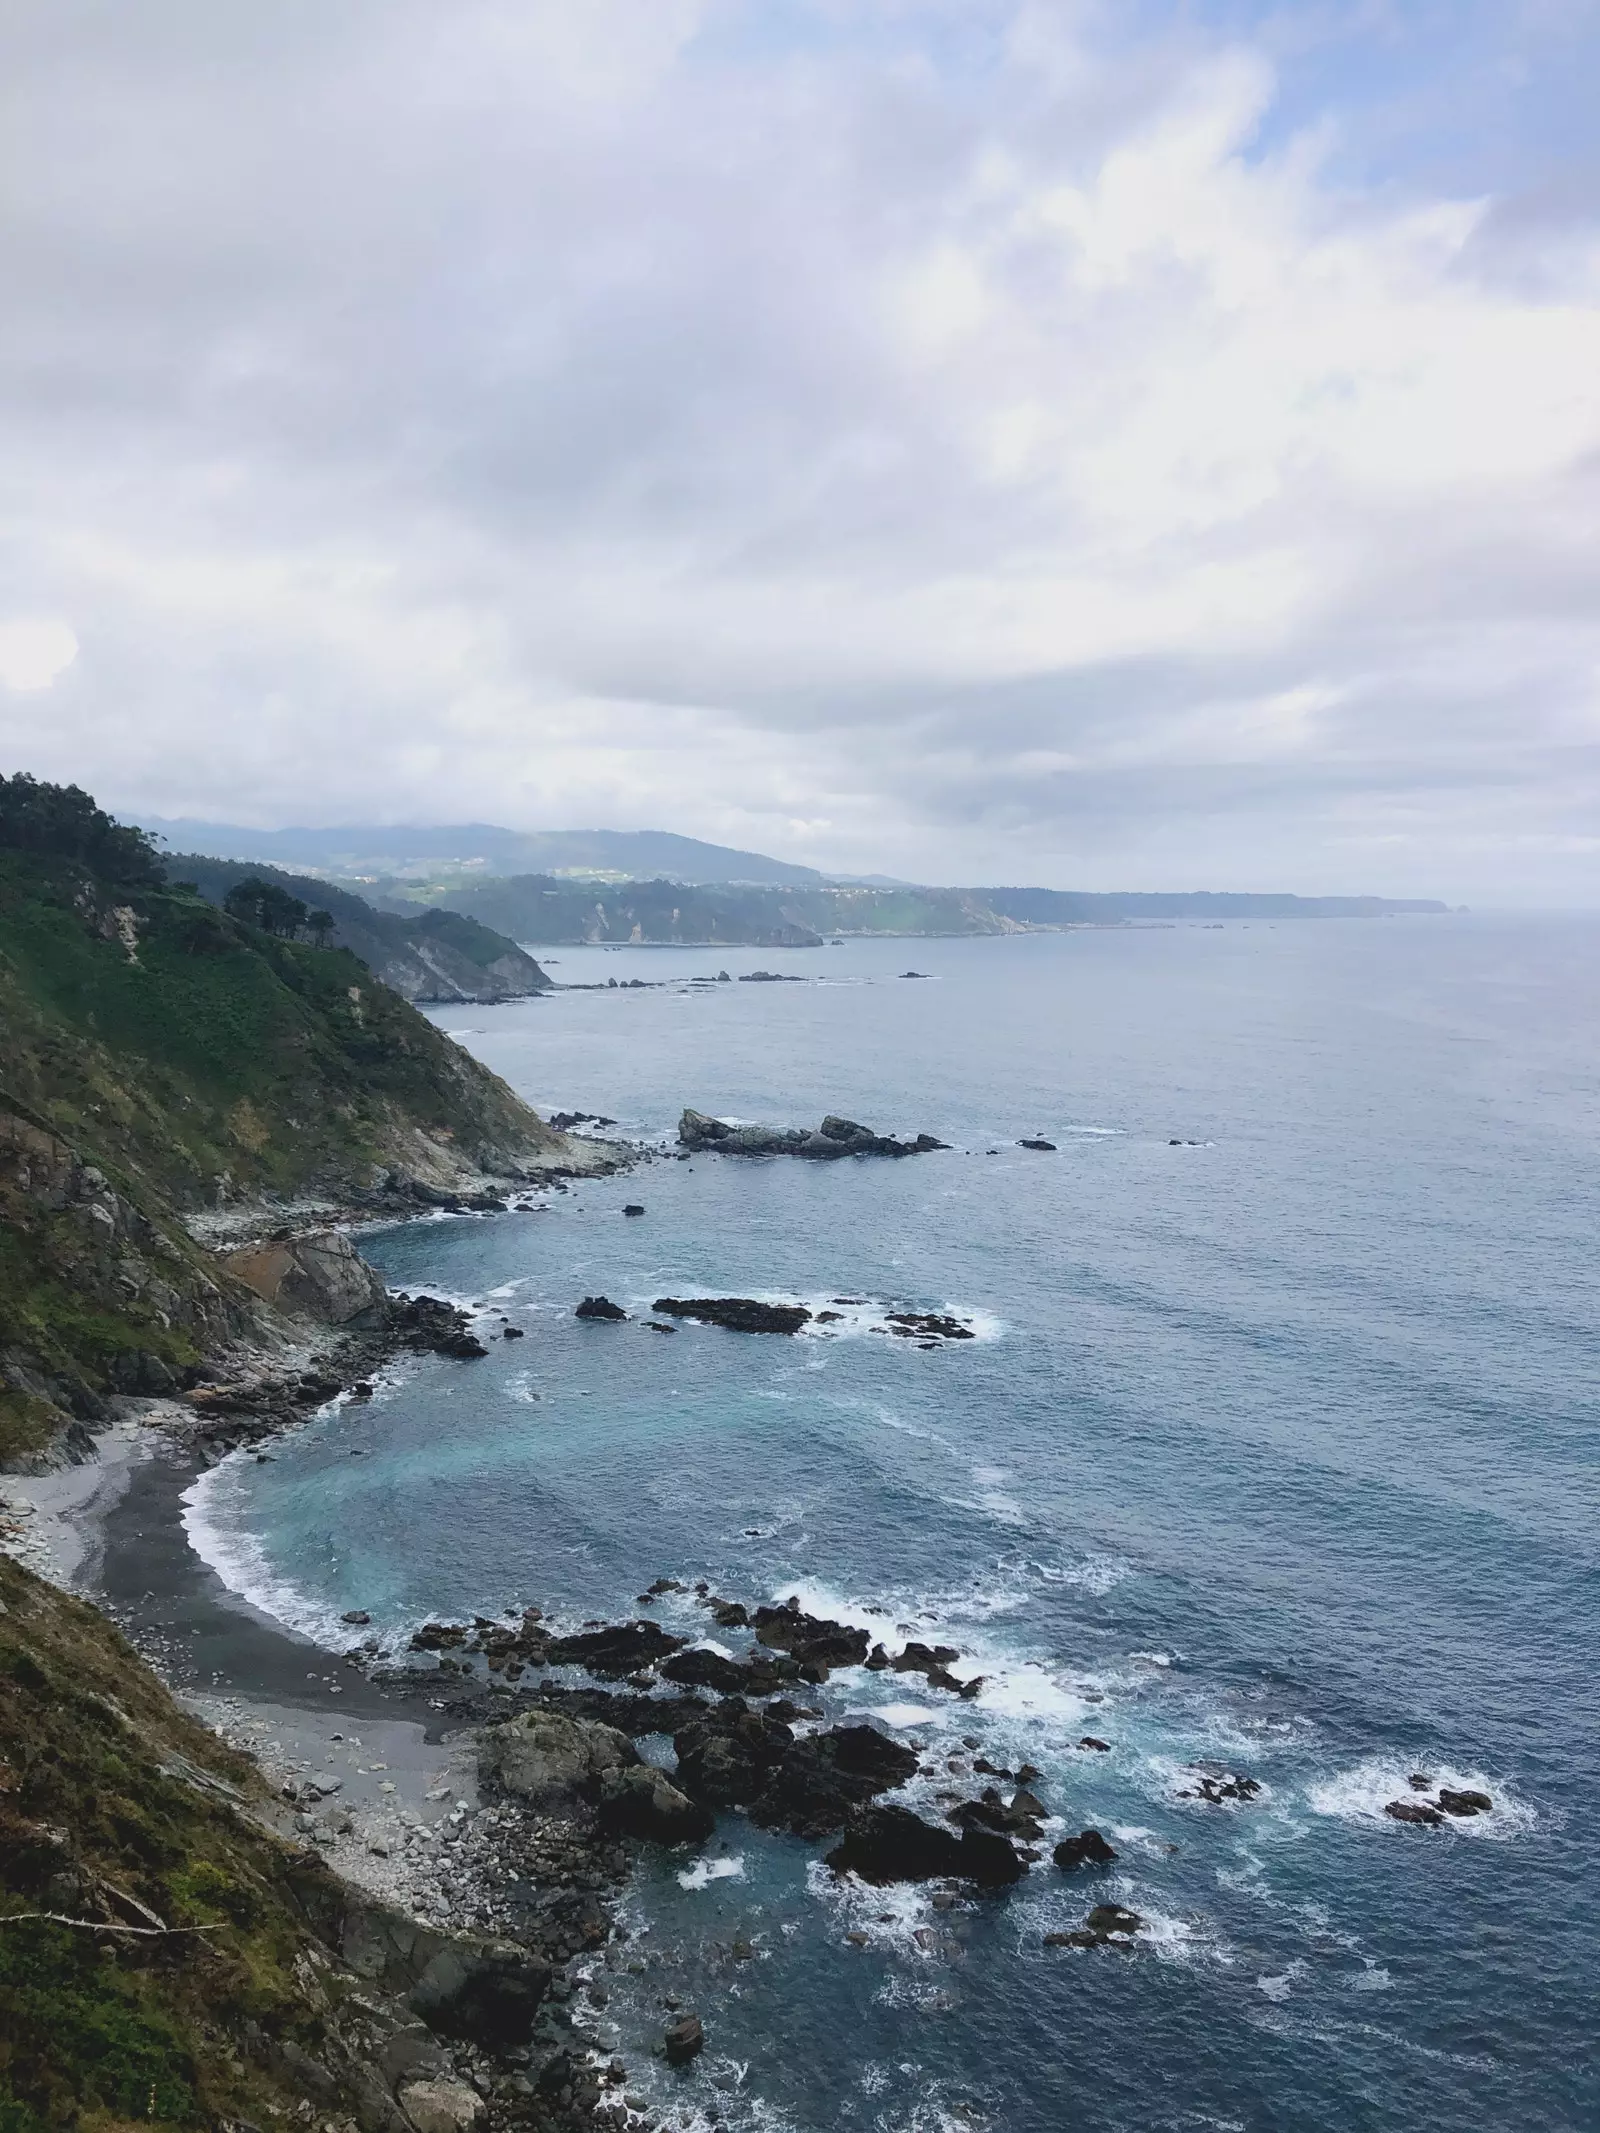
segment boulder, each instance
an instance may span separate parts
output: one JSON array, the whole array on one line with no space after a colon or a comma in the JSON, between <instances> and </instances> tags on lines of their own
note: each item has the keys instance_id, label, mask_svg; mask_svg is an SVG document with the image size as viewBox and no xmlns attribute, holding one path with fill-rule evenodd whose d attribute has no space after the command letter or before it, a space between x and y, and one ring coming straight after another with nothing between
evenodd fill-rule
<instances>
[{"instance_id":1,"label":"boulder","mask_svg":"<svg viewBox=\"0 0 1600 2133\"><path fill-rule=\"evenodd\" d=\"M1004 1837L977 1829L965 1829L959 1839L946 1830L927 1823L907 1808L891 1806L865 1809L850 1820L841 1843L827 1855L826 1863L836 1873L852 1872L875 1885L953 1876L994 1888L1016 1882L1025 1872L1025 1864Z\"/></svg>"},{"instance_id":2,"label":"boulder","mask_svg":"<svg viewBox=\"0 0 1600 2133\"><path fill-rule=\"evenodd\" d=\"M700 2053L704 2045L703 2025L699 2016L691 2011L683 2013L667 2024L663 2038L664 2053L669 2065L683 2065Z\"/></svg>"},{"instance_id":3,"label":"boulder","mask_svg":"<svg viewBox=\"0 0 1600 2133\"><path fill-rule=\"evenodd\" d=\"M1054 1864L1064 1872L1072 1872L1086 1865L1099 1866L1112 1864L1119 1856L1098 1830L1089 1827L1075 1837L1065 1838L1055 1846L1053 1854Z\"/></svg>"},{"instance_id":4,"label":"boulder","mask_svg":"<svg viewBox=\"0 0 1600 2133\"><path fill-rule=\"evenodd\" d=\"M600 1826L609 1833L641 1838L667 1845L704 1841L714 1830L714 1816L704 1804L690 1799L653 1765L643 1762L609 1770L601 1780L599 1811Z\"/></svg>"},{"instance_id":5,"label":"boulder","mask_svg":"<svg viewBox=\"0 0 1600 2133\"><path fill-rule=\"evenodd\" d=\"M452 2078L409 2082L399 2090L399 2103L417 2133L473 2133L485 2106L475 2091L464 2082Z\"/></svg>"},{"instance_id":6,"label":"boulder","mask_svg":"<svg viewBox=\"0 0 1600 2133\"><path fill-rule=\"evenodd\" d=\"M328 1324L347 1325L367 1315L378 1316L387 1296L381 1277L359 1255L348 1236L338 1230L323 1230L247 1246L222 1255L227 1270L270 1304L292 1314Z\"/></svg>"},{"instance_id":7,"label":"boulder","mask_svg":"<svg viewBox=\"0 0 1600 2133\"><path fill-rule=\"evenodd\" d=\"M1420 1800L1398 1799L1386 1804L1384 1812L1387 1816L1400 1822L1428 1826L1437 1826L1445 1819L1439 1809Z\"/></svg>"},{"instance_id":8,"label":"boulder","mask_svg":"<svg viewBox=\"0 0 1600 2133\"><path fill-rule=\"evenodd\" d=\"M627 1312L608 1298L602 1295L584 1297L575 1309L574 1315L580 1319L617 1322L627 1320Z\"/></svg>"},{"instance_id":9,"label":"boulder","mask_svg":"<svg viewBox=\"0 0 1600 2133\"><path fill-rule=\"evenodd\" d=\"M551 1980L550 1967L513 1943L471 1941L464 1937L446 1943L431 1958L407 1996L409 2005L434 2033L498 2051L522 2047L527 2043Z\"/></svg>"},{"instance_id":10,"label":"boulder","mask_svg":"<svg viewBox=\"0 0 1600 2133\"><path fill-rule=\"evenodd\" d=\"M1467 1817L1492 1811L1493 1802L1489 1795L1479 1790L1457 1790L1441 1787L1438 1793L1438 1805L1448 1814L1459 1817Z\"/></svg>"},{"instance_id":11,"label":"boulder","mask_svg":"<svg viewBox=\"0 0 1600 2133\"><path fill-rule=\"evenodd\" d=\"M609 1726L545 1710L533 1710L484 1730L479 1741L479 1762L481 1775L515 1797L539 1807L553 1807L597 1792L607 1773L636 1764L639 1756L630 1738Z\"/></svg>"}]
</instances>

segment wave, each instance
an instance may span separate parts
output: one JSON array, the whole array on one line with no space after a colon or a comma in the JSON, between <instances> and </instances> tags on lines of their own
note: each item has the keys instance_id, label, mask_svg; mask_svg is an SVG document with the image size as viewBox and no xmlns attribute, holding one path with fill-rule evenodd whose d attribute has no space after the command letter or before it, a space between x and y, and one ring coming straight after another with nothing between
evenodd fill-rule
<instances>
[{"instance_id":1,"label":"wave","mask_svg":"<svg viewBox=\"0 0 1600 2133\"><path fill-rule=\"evenodd\" d=\"M218 1576L226 1588L260 1612L330 1651L342 1651L350 1642L349 1626L342 1623L337 1604L311 1597L275 1566L261 1541L245 1523L244 1484L252 1454L233 1453L195 1479L180 1497L182 1524L191 1550Z\"/></svg>"},{"instance_id":2,"label":"wave","mask_svg":"<svg viewBox=\"0 0 1600 2133\"><path fill-rule=\"evenodd\" d=\"M1533 1808L1510 1793L1504 1783L1478 1769L1417 1758L1404 1761L1391 1757L1374 1757L1308 1786L1305 1797L1312 1812L1415 1841L1419 1831L1386 1815L1386 1805L1395 1799L1427 1800L1442 1786L1456 1791L1482 1791L1495 1803L1489 1812L1467 1817L1446 1816L1443 1824L1419 1833L1433 1839L1446 1834L1491 1841L1506 1841L1536 1828L1539 1818ZM1412 1772L1425 1772L1430 1780L1427 1793L1414 1791L1409 1782Z\"/></svg>"}]
</instances>

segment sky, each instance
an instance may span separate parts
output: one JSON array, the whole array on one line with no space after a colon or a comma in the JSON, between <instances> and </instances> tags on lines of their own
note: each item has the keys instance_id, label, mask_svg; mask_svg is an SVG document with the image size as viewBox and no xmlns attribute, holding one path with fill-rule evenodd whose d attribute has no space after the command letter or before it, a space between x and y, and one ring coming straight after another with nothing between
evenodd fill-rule
<instances>
[{"instance_id":1,"label":"sky","mask_svg":"<svg viewBox=\"0 0 1600 2133\"><path fill-rule=\"evenodd\" d=\"M82 783L120 813L282 824L492 821L523 828L666 828L827 868L933 881L1435 895L1472 904L1600 906L1600 0L458 0L0 1L0 768Z\"/></svg>"}]
</instances>

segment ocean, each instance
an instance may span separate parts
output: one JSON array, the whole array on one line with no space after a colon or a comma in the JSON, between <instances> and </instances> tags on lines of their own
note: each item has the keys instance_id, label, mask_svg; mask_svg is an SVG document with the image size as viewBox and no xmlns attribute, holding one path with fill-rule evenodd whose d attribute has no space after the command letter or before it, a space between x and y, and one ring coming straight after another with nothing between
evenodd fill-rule
<instances>
[{"instance_id":1,"label":"ocean","mask_svg":"<svg viewBox=\"0 0 1600 2133\"><path fill-rule=\"evenodd\" d=\"M1275 2133L1592 2127L1600 2122L1596 1697L1600 923L1465 916L1112 931L985 940L858 941L813 951L557 951L555 997L437 1018L534 1103L609 1114L626 1137L668 1144L683 1106L750 1121L813 1124L829 1111L952 1146L902 1162L666 1161L574 1188L537 1213L436 1219L369 1233L362 1246L393 1284L446 1294L527 1332L472 1365L425 1357L390 1372L373 1402L325 1413L260 1464L230 1459L191 1492L190 1537L235 1591L341 1649L340 1612L360 1606L396 1641L424 1618L536 1602L568 1624L635 1614L634 1595L662 1574L752 1603L798 1594L809 1610L955 1647L983 1690L964 1702L908 1674L841 1671L818 1694L831 1717L871 1713L923 1756L910 1798L934 1816L978 1756L1034 1766L1058 1834L1094 1825L1119 1853L1111 1868L1065 1876L1045 1856L1016 1890L934 1910L928 1890L836 1885L814 1846L726 1817L702 1858L647 1857L623 1913L661 1967L619 1980L604 2018L672 2124L782 2129L1235 2129ZM842 1314L793 1338L647 1326L654 1296L699 1292L795 1299ZM1385 1816L1412 1776L1491 1794L1492 1812L1428 1829ZM669 1990L703 2014L707 2052L682 2079L643 2057ZM1131 1950L1044 1947L1104 1900L1145 1920ZM883 1330L897 1307L960 1315L976 1337L926 1348ZM1260 1781L1252 1799L1207 1803L1196 1780L1225 1770ZM625 1325L576 1321L577 1300L603 1291L634 1314ZM705 1637L708 1616L670 1596L658 1618ZM768 966L804 983L690 985Z\"/></svg>"}]
</instances>

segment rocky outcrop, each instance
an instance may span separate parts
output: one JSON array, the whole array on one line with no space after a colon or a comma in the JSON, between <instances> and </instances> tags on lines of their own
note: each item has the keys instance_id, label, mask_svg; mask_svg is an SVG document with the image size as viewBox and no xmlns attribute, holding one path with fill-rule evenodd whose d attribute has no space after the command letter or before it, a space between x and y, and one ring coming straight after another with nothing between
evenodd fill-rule
<instances>
[{"instance_id":1,"label":"rocky outcrop","mask_svg":"<svg viewBox=\"0 0 1600 2133\"><path fill-rule=\"evenodd\" d=\"M598 1795L604 1778L639 1763L639 1755L629 1737L603 1724L571 1718L555 1711L533 1710L482 1731L479 1746L479 1768L484 1779L529 1805L546 1810Z\"/></svg>"},{"instance_id":2,"label":"rocky outcrop","mask_svg":"<svg viewBox=\"0 0 1600 2133\"><path fill-rule=\"evenodd\" d=\"M359 1255L347 1234L332 1229L285 1235L227 1253L221 1259L228 1272L266 1302L291 1315L324 1324L344 1326L377 1319L387 1294L381 1277Z\"/></svg>"},{"instance_id":3,"label":"rocky outcrop","mask_svg":"<svg viewBox=\"0 0 1600 2133\"><path fill-rule=\"evenodd\" d=\"M744 1332L795 1334L813 1317L806 1306L768 1303L748 1298L700 1298L684 1299L664 1297L653 1301L652 1310L665 1317L686 1318Z\"/></svg>"},{"instance_id":4,"label":"rocky outcrop","mask_svg":"<svg viewBox=\"0 0 1600 2133\"><path fill-rule=\"evenodd\" d=\"M661 1770L645 1762L608 1771L601 1782L598 1819L602 1830L671 1846L704 1841L713 1832L715 1819L709 1808L680 1791Z\"/></svg>"},{"instance_id":5,"label":"rocky outcrop","mask_svg":"<svg viewBox=\"0 0 1600 2133\"><path fill-rule=\"evenodd\" d=\"M866 1630L824 1618L812 1617L801 1610L797 1599L792 1598L782 1606L758 1606L753 1620L758 1643L787 1653L797 1661L803 1678L816 1682L825 1681L831 1668L864 1664L871 1644Z\"/></svg>"},{"instance_id":6,"label":"rocky outcrop","mask_svg":"<svg viewBox=\"0 0 1600 2133\"><path fill-rule=\"evenodd\" d=\"M1053 1849L1054 1864L1064 1872L1073 1872L1084 1866L1100 1866L1114 1863L1118 1854L1097 1829L1087 1828L1078 1835L1061 1840Z\"/></svg>"},{"instance_id":7,"label":"rocky outcrop","mask_svg":"<svg viewBox=\"0 0 1600 2133\"><path fill-rule=\"evenodd\" d=\"M790 1156L808 1160L836 1160L851 1156L901 1157L945 1148L947 1144L924 1132L911 1141L880 1135L854 1121L829 1115L814 1132L796 1128L736 1127L692 1109L684 1109L678 1129L678 1141L688 1151L757 1157Z\"/></svg>"},{"instance_id":8,"label":"rocky outcrop","mask_svg":"<svg viewBox=\"0 0 1600 2133\"><path fill-rule=\"evenodd\" d=\"M965 1879L986 1887L1008 1886L1023 1877L1025 1864L1005 1837L978 1829L966 1828L959 1838L899 1806L869 1808L852 1819L840 1844L827 1855L826 1863L837 1875L849 1872L874 1885L949 1877Z\"/></svg>"},{"instance_id":9,"label":"rocky outcrop","mask_svg":"<svg viewBox=\"0 0 1600 2133\"><path fill-rule=\"evenodd\" d=\"M638 1620L550 1640L546 1656L551 1665L577 1665L600 1677L625 1678L653 1665L682 1648L688 1639L668 1633L652 1620Z\"/></svg>"},{"instance_id":10,"label":"rocky outcrop","mask_svg":"<svg viewBox=\"0 0 1600 2133\"><path fill-rule=\"evenodd\" d=\"M838 1726L823 1733L797 1736L790 1723L731 1698L698 1714L674 1736L679 1782L693 1796L719 1807L744 1806L757 1824L815 1838L840 1829L853 1812L882 1792L898 1788L918 1772L916 1753L868 1724Z\"/></svg>"}]
</instances>

